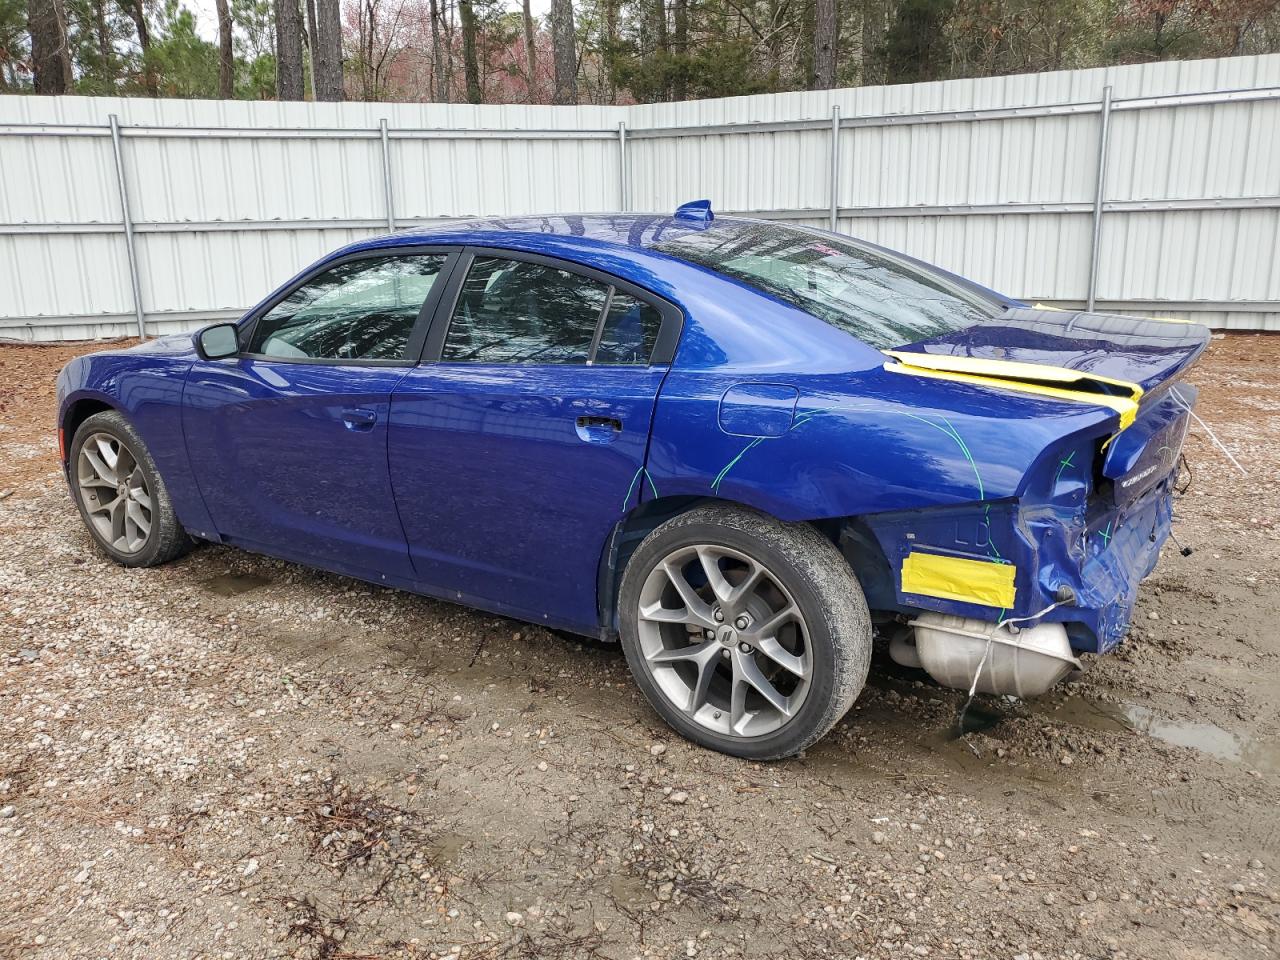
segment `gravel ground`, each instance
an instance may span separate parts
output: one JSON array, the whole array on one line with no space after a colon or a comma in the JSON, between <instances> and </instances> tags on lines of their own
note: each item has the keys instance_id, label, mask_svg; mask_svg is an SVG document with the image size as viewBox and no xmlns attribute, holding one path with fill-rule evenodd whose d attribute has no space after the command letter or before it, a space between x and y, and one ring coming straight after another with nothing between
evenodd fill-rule
<instances>
[{"instance_id":1,"label":"gravel ground","mask_svg":"<svg viewBox=\"0 0 1280 960\"><path fill-rule=\"evenodd\" d=\"M1200 413L1251 473L1243 479L1195 427L1188 444L1195 483L1178 508L1190 558L1170 547L1142 595L1134 632L1119 654L1097 660L1084 679L1029 704L980 699L975 731L953 736L960 697L893 665L878 651L869 686L834 733L800 759L761 766L699 750L672 736L634 690L620 654L531 627L221 547L205 547L164 568L130 572L94 552L57 471L52 430L54 373L80 347L0 347L0 916L0 957L46 958L719 957L1269 957L1279 947L1280 637L1275 629L1280 505L1280 402L1274 388L1280 339L1242 336L1215 340L1195 379L1204 387Z\"/></svg>"}]
</instances>

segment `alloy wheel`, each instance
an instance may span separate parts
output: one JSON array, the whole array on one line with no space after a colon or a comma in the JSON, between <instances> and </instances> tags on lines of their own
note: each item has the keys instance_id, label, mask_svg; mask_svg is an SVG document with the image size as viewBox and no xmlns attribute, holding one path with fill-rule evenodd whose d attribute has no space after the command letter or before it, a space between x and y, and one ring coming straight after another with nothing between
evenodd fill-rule
<instances>
[{"instance_id":1,"label":"alloy wheel","mask_svg":"<svg viewBox=\"0 0 1280 960\"><path fill-rule=\"evenodd\" d=\"M699 544L676 549L651 569L640 592L638 625L639 643L646 670L669 703L702 727L726 736L757 737L775 732L794 717L808 694L813 666L808 630L798 604L767 566L737 550L717 545Z\"/></svg>"},{"instance_id":2,"label":"alloy wheel","mask_svg":"<svg viewBox=\"0 0 1280 960\"><path fill-rule=\"evenodd\" d=\"M88 519L100 538L118 552L126 554L136 553L145 546L150 536L153 520L152 498L145 476L134 454L118 437L105 433L94 433L87 438L80 448L76 466L76 479Z\"/></svg>"}]
</instances>

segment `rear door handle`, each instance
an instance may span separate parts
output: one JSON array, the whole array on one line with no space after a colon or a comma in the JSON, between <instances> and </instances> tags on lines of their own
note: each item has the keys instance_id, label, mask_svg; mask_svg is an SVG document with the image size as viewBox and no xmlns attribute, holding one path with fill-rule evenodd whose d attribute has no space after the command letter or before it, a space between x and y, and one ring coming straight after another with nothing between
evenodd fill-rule
<instances>
[{"instance_id":1,"label":"rear door handle","mask_svg":"<svg viewBox=\"0 0 1280 960\"><path fill-rule=\"evenodd\" d=\"M343 410L341 416L347 429L354 431L366 432L372 429L378 420L376 411L364 408L349 408Z\"/></svg>"},{"instance_id":2,"label":"rear door handle","mask_svg":"<svg viewBox=\"0 0 1280 960\"><path fill-rule=\"evenodd\" d=\"M620 419L609 417L581 416L576 419L576 432L582 441L592 443L607 443L613 441L621 433L623 425Z\"/></svg>"}]
</instances>

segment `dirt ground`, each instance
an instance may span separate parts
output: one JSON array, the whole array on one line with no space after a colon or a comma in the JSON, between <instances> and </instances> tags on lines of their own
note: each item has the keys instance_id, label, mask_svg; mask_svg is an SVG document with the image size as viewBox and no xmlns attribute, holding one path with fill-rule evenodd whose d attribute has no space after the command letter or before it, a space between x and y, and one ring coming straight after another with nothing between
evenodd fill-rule
<instances>
[{"instance_id":1,"label":"dirt ground","mask_svg":"<svg viewBox=\"0 0 1280 960\"><path fill-rule=\"evenodd\" d=\"M1195 483L1179 505L1178 537L1195 551L1185 558L1171 544L1142 593L1134 632L1118 654L1095 660L1086 676L1035 703L980 699L976 731L954 735L960 698L877 656L868 687L836 731L802 758L763 766L719 756L676 739L633 689L621 654L524 625L219 547L204 547L168 567L129 572L96 554L58 475L52 426L54 374L70 356L96 347L0 347L0 957L582 958L679 957L1252 958L1280 949L1280 633L1276 632L1280 501L1280 337L1217 338L1193 379L1203 387L1200 414L1250 473L1244 479L1194 426L1188 448Z\"/></svg>"}]
</instances>

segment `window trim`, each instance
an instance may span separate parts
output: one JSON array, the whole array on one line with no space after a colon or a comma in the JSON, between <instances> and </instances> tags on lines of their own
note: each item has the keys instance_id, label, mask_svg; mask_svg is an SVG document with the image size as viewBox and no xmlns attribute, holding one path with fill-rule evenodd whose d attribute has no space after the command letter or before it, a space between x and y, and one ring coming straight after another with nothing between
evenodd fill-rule
<instances>
[{"instance_id":1,"label":"window trim","mask_svg":"<svg viewBox=\"0 0 1280 960\"><path fill-rule=\"evenodd\" d=\"M249 352L246 347L236 355L236 359L278 363L326 366L412 367L417 364L437 307L449 286L462 253L461 248L441 245L408 245L366 249L323 261L255 310L239 324L239 337L242 344L251 344L258 324L264 316L295 292L319 276L343 264L360 260L429 255L444 256L445 260L435 281L415 320L404 352L399 359L283 357Z\"/></svg>"},{"instance_id":2,"label":"window trim","mask_svg":"<svg viewBox=\"0 0 1280 960\"><path fill-rule=\"evenodd\" d=\"M538 264L593 280L645 303L660 313L661 325L647 364L604 364L588 361L581 364L555 364L559 367L621 369L632 368L641 369L671 365L684 323L684 312L676 305L648 290L622 278L577 262L516 249L495 246L467 245L461 249L438 303L423 345L419 362L423 364L440 364L506 367L533 367L539 364L489 363L442 360L443 350L462 288L474 260L478 257L492 257ZM591 345L591 357L598 346L613 297L611 292L597 321Z\"/></svg>"}]
</instances>

